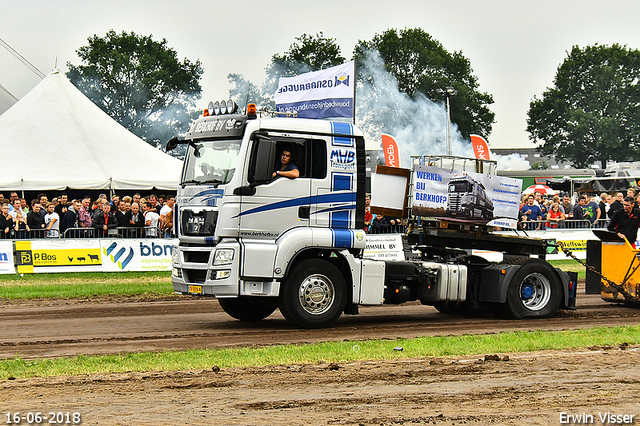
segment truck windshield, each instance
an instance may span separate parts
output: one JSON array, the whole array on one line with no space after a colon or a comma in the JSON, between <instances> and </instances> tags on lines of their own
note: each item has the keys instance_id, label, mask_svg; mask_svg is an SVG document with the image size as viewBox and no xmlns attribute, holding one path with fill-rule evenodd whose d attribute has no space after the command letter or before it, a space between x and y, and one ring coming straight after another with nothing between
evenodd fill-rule
<instances>
[{"instance_id":1,"label":"truck windshield","mask_svg":"<svg viewBox=\"0 0 640 426\"><path fill-rule=\"evenodd\" d=\"M209 183L226 184L232 179L236 166L241 144L241 140L212 140L208 141L195 141L189 145L185 158L183 175L181 183Z\"/></svg>"},{"instance_id":2,"label":"truck windshield","mask_svg":"<svg viewBox=\"0 0 640 426\"><path fill-rule=\"evenodd\" d=\"M453 182L449 184L449 192L453 193L460 192L470 192L470 186L468 182L466 181L461 181L457 182Z\"/></svg>"}]
</instances>

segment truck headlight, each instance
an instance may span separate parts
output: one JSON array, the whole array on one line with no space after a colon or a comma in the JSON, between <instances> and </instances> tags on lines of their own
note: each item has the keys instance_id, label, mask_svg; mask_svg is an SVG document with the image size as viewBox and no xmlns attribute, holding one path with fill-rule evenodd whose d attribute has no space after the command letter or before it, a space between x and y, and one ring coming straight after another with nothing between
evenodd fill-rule
<instances>
[{"instance_id":1,"label":"truck headlight","mask_svg":"<svg viewBox=\"0 0 640 426\"><path fill-rule=\"evenodd\" d=\"M212 280L228 279L231 275L231 270L212 270L210 276Z\"/></svg>"},{"instance_id":2,"label":"truck headlight","mask_svg":"<svg viewBox=\"0 0 640 426\"><path fill-rule=\"evenodd\" d=\"M178 262L178 247L179 246L175 245L173 246L172 247L172 263L177 264Z\"/></svg>"},{"instance_id":3,"label":"truck headlight","mask_svg":"<svg viewBox=\"0 0 640 426\"><path fill-rule=\"evenodd\" d=\"M224 265L231 264L233 260L234 254L234 249L217 249L215 252L213 265Z\"/></svg>"}]
</instances>

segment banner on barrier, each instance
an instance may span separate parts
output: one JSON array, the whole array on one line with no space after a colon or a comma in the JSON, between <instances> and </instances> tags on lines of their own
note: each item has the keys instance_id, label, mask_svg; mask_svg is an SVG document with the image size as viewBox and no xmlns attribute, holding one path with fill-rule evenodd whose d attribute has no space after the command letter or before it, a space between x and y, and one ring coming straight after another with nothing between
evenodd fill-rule
<instances>
[{"instance_id":1,"label":"banner on barrier","mask_svg":"<svg viewBox=\"0 0 640 426\"><path fill-rule=\"evenodd\" d=\"M178 241L174 239L101 239L100 242L103 267L105 272L138 271L171 271L171 266L173 245Z\"/></svg>"},{"instance_id":2,"label":"banner on barrier","mask_svg":"<svg viewBox=\"0 0 640 426\"><path fill-rule=\"evenodd\" d=\"M98 240L75 240L71 242L64 240L55 240L28 240L15 242L16 252L16 268L18 273L59 272L98 272L102 270Z\"/></svg>"},{"instance_id":3,"label":"banner on barrier","mask_svg":"<svg viewBox=\"0 0 640 426\"><path fill-rule=\"evenodd\" d=\"M9 241L6 257L10 263L7 267L10 271L4 273L76 272L111 272L134 271L169 271L171 267L173 245L178 241L175 239L80 239L76 240L39 240L15 241L15 251L17 263L13 269L13 250ZM4 270L2 251L6 249L4 243L0 248L0 271Z\"/></svg>"},{"instance_id":4,"label":"banner on barrier","mask_svg":"<svg viewBox=\"0 0 640 426\"><path fill-rule=\"evenodd\" d=\"M13 251L13 246L12 241L0 241L0 274L12 274L16 272L15 269Z\"/></svg>"}]
</instances>

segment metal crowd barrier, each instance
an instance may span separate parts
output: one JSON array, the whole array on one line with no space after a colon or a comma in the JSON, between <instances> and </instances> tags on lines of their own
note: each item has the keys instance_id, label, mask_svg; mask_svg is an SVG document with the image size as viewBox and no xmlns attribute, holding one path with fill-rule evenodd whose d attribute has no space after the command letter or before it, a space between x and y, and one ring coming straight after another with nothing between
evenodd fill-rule
<instances>
[{"instance_id":1,"label":"metal crowd barrier","mask_svg":"<svg viewBox=\"0 0 640 426\"><path fill-rule=\"evenodd\" d=\"M108 229L106 236L102 229L92 228L70 228L66 230L63 237L66 238L98 238L102 237L113 238L157 238L161 235L156 227L147 226L149 227L119 227Z\"/></svg>"},{"instance_id":2,"label":"metal crowd barrier","mask_svg":"<svg viewBox=\"0 0 640 426\"><path fill-rule=\"evenodd\" d=\"M13 229L8 234L2 233L0 238L5 239L17 240L36 239L41 239L46 237L48 232L52 233L56 231L48 231L44 229L40 229L20 230L17 231Z\"/></svg>"},{"instance_id":3,"label":"metal crowd barrier","mask_svg":"<svg viewBox=\"0 0 640 426\"><path fill-rule=\"evenodd\" d=\"M517 224L519 229L523 229L528 231L533 230L550 230L583 229L605 229L610 221L607 219L599 219L592 224L589 220L571 219L568 219L556 222L546 220L528 221L521 221ZM373 234L404 233L407 225L399 224L397 225L391 225L387 228L383 229L378 232L375 232L371 229L367 229L368 233Z\"/></svg>"},{"instance_id":4,"label":"metal crowd barrier","mask_svg":"<svg viewBox=\"0 0 640 426\"><path fill-rule=\"evenodd\" d=\"M568 229L605 229L610 221L607 219L599 219L592 224L589 220L575 219L567 219L555 222L546 220L526 221L519 221L519 229L530 230L551 230L561 229L559 230Z\"/></svg>"},{"instance_id":5,"label":"metal crowd barrier","mask_svg":"<svg viewBox=\"0 0 640 426\"><path fill-rule=\"evenodd\" d=\"M119 227L107 230L107 235L104 234L103 230L95 228L84 228L80 227L67 229L61 234L56 230L37 229L13 231L13 232L6 234L4 232L0 233L0 239L22 240L71 238L69 239L89 238L172 238L173 234L168 234L159 230L155 227Z\"/></svg>"}]
</instances>

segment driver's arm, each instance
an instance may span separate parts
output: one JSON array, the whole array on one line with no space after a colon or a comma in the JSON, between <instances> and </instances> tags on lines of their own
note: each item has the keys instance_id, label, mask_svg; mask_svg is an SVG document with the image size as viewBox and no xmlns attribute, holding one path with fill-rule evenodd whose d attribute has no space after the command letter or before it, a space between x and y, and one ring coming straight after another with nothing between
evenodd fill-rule
<instances>
[{"instance_id":1,"label":"driver's arm","mask_svg":"<svg viewBox=\"0 0 640 426\"><path fill-rule=\"evenodd\" d=\"M299 177L299 170L297 169L292 169L294 170L286 171L278 171L274 172L272 176L274 177L279 176L281 176L289 178L294 179Z\"/></svg>"}]
</instances>

